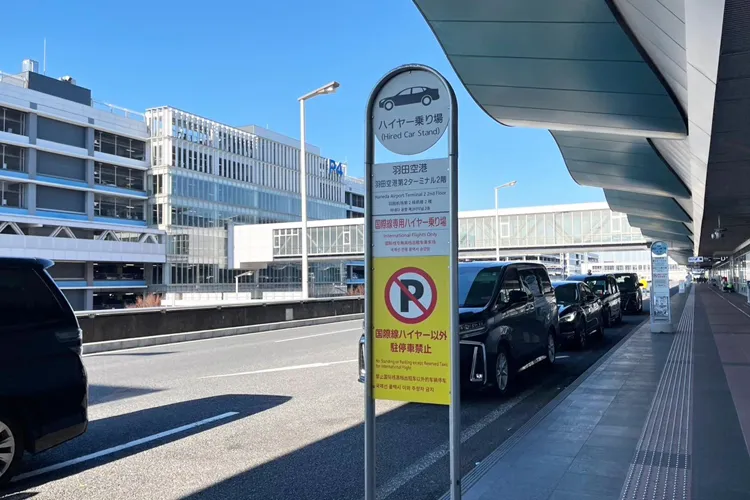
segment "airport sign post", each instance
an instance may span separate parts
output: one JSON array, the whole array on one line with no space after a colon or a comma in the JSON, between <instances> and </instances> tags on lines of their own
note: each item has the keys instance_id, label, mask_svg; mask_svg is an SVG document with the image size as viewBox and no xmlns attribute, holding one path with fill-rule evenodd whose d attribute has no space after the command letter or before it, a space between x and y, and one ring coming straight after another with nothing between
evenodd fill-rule
<instances>
[{"instance_id":1,"label":"airport sign post","mask_svg":"<svg viewBox=\"0 0 750 500\"><path fill-rule=\"evenodd\" d=\"M458 145L457 103L454 91L442 75L426 65L407 65L395 69L382 78L373 91L367 105L365 168L366 181L365 260L365 500L375 500L375 399L449 405L451 498L459 500L461 493L459 450L460 444L460 403L458 301L458 205L457 175ZM448 130L448 157L375 164L375 138L385 148L398 155L416 155L431 149Z\"/></svg>"}]
</instances>

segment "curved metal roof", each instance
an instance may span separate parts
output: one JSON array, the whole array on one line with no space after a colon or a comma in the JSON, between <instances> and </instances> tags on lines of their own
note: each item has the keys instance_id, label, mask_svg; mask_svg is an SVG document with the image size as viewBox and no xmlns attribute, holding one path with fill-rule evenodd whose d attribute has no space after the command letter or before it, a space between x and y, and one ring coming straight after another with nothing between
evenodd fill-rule
<instances>
[{"instance_id":1,"label":"curved metal roof","mask_svg":"<svg viewBox=\"0 0 750 500\"><path fill-rule=\"evenodd\" d=\"M636 216L633 225L654 231L653 224L643 219L680 222L691 233L700 235L715 87L710 77L719 57L713 57L714 39L721 38L721 23L716 22L717 7L706 7L706 0L682 0L667 2L634 2L630 0L508 0L493 2L482 0L413 0L437 37L455 71L474 100L497 121L505 125L549 128L558 144L572 178L582 185L604 188L611 209ZM686 7L703 18L686 27ZM688 82L695 91L688 93Z\"/></svg>"}]
</instances>

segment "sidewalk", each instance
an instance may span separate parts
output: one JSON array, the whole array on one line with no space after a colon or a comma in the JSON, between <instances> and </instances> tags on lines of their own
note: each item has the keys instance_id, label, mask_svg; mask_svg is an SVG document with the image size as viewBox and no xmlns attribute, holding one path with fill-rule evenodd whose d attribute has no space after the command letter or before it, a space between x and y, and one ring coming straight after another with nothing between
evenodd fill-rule
<instances>
[{"instance_id":1,"label":"sidewalk","mask_svg":"<svg viewBox=\"0 0 750 500\"><path fill-rule=\"evenodd\" d=\"M741 429L750 430L750 332L750 317L703 284L672 298L674 320L679 323L677 334L650 334L648 320L587 371L463 479L464 500L593 500L659 498L722 500L750 499L750 456Z\"/></svg>"}]
</instances>

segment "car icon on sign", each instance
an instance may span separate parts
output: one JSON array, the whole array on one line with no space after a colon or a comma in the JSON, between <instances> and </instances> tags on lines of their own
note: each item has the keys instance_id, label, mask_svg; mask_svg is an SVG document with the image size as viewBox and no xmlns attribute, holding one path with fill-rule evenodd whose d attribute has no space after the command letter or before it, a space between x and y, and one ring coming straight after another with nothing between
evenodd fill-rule
<instances>
[{"instance_id":1,"label":"car icon on sign","mask_svg":"<svg viewBox=\"0 0 750 500\"><path fill-rule=\"evenodd\" d=\"M429 106L433 100L439 99L439 90L427 87L419 86L404 89L393 96L384 98L379 101L379 107L389 111L395 106L399 106L420 103L425 106Z\"/></svg>"}]
</instances>

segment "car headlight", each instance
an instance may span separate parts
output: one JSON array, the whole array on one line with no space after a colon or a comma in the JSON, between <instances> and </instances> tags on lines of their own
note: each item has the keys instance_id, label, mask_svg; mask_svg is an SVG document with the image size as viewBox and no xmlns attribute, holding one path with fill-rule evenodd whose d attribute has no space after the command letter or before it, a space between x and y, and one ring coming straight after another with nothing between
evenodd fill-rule
<instances>
[{"instance_id":1,"label":"car headlight","mask_svg":"<svg viewBox=\"0 0 750 500\"><path fill-rule=\"evenodd\" d=\"M575 320L577 315L577 313L576 312L572 312L560 317L560 322L571 322Z\"/></svg>"},{"instance_id":2,"label":"car headlight","mask_svg":"<svg viewBox=\"0 0 750 500\"><path fill-rule=\"evenodd\" d=\"M477 334L483 332L486 326L485 323L480 321L481 322L474 322L462 324L460 325L459 330L460 335L464 336Z\"/></svg>"}]
</instances>

